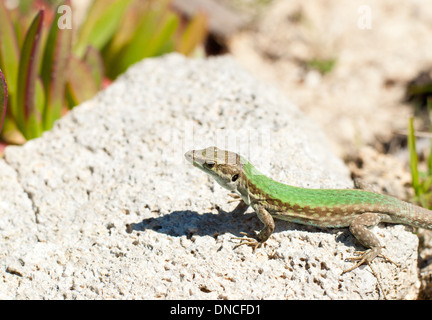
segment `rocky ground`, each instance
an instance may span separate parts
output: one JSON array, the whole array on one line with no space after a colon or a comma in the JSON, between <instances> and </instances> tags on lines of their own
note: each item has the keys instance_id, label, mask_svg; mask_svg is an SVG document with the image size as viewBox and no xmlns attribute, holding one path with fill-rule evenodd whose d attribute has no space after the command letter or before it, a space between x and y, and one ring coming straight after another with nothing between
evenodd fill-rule
<instances>
[{"instance_id":1,"label":"rocky ground","mask_svg":"<svg viewBox=\"0 0 432 320\"><path fill-rule=\"evenodd\" d=\"M411 299L416 297L420 284L417 274L417 237L401 225L373 228L386 246L385 251L401 268L377 258L375 265L384 291L379 290L376 279L367 266L342 274L353 263L346 260L361 248L347 229L325 230L276 221L277 229L266 246L255 253L248 247L234 248L242 231L251 232L262 227L252 210L237 218L230 213L236 205L217 184L184 160L183 153L191 148L202 148L213 144L241 152L265 173L279 181L304 187L327 188L352 188L349 170L332 151L322 130L276 89L258 81L229 57L204 60L189 60L177 54L157 59L149 59L136 65L98 96L73 110L58 122L52 130L20 147L8 147L0 164L2 168L0 201L1 279L0 286L1 298L26 299L211 299L376 299L380 298Z\"/></svg>"}]
</instances>

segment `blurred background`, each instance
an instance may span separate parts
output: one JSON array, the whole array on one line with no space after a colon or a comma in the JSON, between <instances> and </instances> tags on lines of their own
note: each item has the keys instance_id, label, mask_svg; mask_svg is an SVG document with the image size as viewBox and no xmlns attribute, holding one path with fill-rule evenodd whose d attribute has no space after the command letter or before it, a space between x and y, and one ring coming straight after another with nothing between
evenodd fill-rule
<instances>
[{"instance_id":1,"label":"blurred background","mask_svg":"<svg viewBox=\"0 0 432 320\"><path fill-rule=\"evenodd\" d=\"M53 121L77 104L92 97L97 91L105 87L131 65L143 59L175 51L193 57L231 54L247 69L261 79L274 83L296 104L312 118L323 126L341 157L350 154L360 146L370 144L381 151L395 150L407 134L407 120L412 113L418 115L414 123L423 131L428 130L427 105L432 90L431 79L432 53L432 9L427 0L402 0L395 3L390 0L360 1L241 0L74 0L68 1L50 0L1 0L0 65L8 87L9 106L3 131L3 140L19 143L38 136L52 126ZM32 113L38 113L37 118L44 123L38 128L27 129L25 123ZM30 106L17 98L19 89L32 95L36 101ZM23 86L18 85L20 76ZM67 28L59 29L60 24ZM27 83L30 87L22 88Z\"/></svg>"},{"instance_id":2,"label":"blurred background","mask_svg":"<svg viewBox=\"0 0 432 320\"><path fill-rule=\"evenodd\" d=\"M324 128L336 153L346 160L355 174L361 175L366 162L376 166L382 154L391 154L398 158L403 168L408 168L410 162L409 141L410 117L413 117L413 128L420 169L427 170L431 142L429 109L432 105L432 9L427 0L336 1L263 0L138 0L0 0L0 85L0 104L3 116L2 145L21 144L30 139L38 137L71 108L92 97L138 61L176 51L195 59L230 54L255 76L278 87L288 98ZM402 185L411 182L411 174L403 175L403 170L398 173ZM432 160L428 167L432 173Z\"/></svg>"}]
</instances>

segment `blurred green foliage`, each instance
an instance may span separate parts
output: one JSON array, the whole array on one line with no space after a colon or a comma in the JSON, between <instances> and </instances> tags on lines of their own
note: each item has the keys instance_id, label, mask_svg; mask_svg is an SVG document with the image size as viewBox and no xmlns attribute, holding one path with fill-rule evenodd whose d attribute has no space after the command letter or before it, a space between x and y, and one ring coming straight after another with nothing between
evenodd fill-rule
<instances>
[{"instance_id":1,"label":"blurred green foliage","mask_svg":"<svg viewBox=\"0 0 432 320\"><path fill-rule=\"evenodd\" d=\"M336 59L319 59L315 58L310 61L307 64L309 67L318 71L323 75L329 73L334 67L336 63Z\"/></svg>"},{"instance_id":2,"label":"blurred green foliage","mask_svg":"<svg viewBox=\"0 0 432 320\"><path fill-rule=\"evenodd\" d=\"M20 143L40 136L42 132L51 128L56 120L68 109L88 99L131 65L144 58L156 56L175 51L188 55L192 54L205 38L207 31L207 20L205 14L199 13L186 22L170 8L170 0L94 0L91 5L81 26L77 28L71 24L72 13L70 0L60 1L38 1L21 0L18 7L12 10L6 8L4 0L0 0L0 115L5 114L2 138L10 143Z\"/></svg>"}]
</instances>

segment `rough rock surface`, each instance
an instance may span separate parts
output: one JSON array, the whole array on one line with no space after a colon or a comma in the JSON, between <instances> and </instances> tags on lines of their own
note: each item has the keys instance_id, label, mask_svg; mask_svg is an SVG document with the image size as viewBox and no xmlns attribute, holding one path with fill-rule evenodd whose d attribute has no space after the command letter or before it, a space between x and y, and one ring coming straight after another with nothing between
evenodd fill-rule
<instances>
[{"instance_id":1,"label":"rough rock surface","mask_svg":"<svg viewBox=\"0 0 432 320\"><path fill-rule=\"evenodd\" d=\"M201 172L186 163L182 154L189 149L213 145L240 151L265 173L282 182L305 187L353 187L347 168L330 150L321 130L275 89L257 81L229 57L205 60L188 60L176 54L157 59L149 59L136 65L98 96L76 108L59 121L51 131L21 147L8 147L1 162L0 191L0 298L35 299L131 299L169 298L174 299L338 299L345 298L376 299L382 297L369 267L364 266L341 276L341 272L353 263L345 260L361 249L347 229L325 230L276 221L277 228L265 247L254 253L245 246L232 250L237 241L231 238L262 226L250 209L244 216L234 217L229 213L237 204L228 202L227 193ZM403 266L397 267L378 258L374 263L388 298L414 298L418 289L417 265L417 238L403 226L380 226L374 228L387 248L384 253Z\"/></svg>"}]
</instances>

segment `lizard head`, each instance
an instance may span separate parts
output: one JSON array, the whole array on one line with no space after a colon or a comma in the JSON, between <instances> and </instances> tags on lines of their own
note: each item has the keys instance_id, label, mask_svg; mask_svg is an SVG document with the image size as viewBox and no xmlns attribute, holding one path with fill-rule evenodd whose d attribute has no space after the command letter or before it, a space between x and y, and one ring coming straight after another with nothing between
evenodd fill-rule
<instances>
[{"instance_id":1,"label":"lizard head","mask_svg":"<svg viewBox=\"0 0 432 320\"><path fill-rule=\"evenodd\" d=\"M244 159L239 155L233 152L219 149L216 147L210 147L200 150L192 150L185 153L185 158L195 166L211 176L223 187L231 191L236 191L243 176L242 172Z\"/></svg>"}]
</instances>

